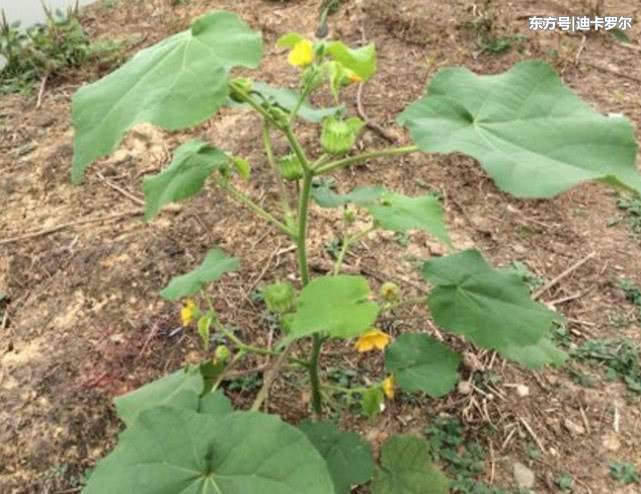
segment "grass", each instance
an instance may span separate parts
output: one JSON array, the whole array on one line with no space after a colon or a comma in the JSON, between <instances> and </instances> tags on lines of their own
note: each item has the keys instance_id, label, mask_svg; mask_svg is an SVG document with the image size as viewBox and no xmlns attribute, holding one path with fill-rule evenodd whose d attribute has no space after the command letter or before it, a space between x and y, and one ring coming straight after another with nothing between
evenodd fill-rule
<instances>
[{"instance_id":1,"label":"grass","mask_svg":"<svg viewBox=\"0 0 641 494\"><path fill-rule=\"evenodd\" d=\"M630 280L624 279L620 282L619 286L624 293L627 300L637 307L638 314L637 318L641 321L641 289L635 284Z\"/></svg>"},{"instance_id":2,"label":"grass","mask_svg":"<svg viewBox=\"0 0 641 494\"><path fill-rule=\"evenodd\" d=\"M440 463L444 466L447 473L453 481L450 491L455 494L525 494L529 491L519 489L515 490L489 485L478 479L484 474L486 466L485 461L486 453L483 447L477 442L466 441L464 434L464 427L458 419L447 417L437 417L425 431L427 437L430 444L434 461Z\"/></svg>"},{"instance_id":3,"label":"grass","mask_svg":"<svg viewBox=\"0 0 641 494\"><path fill-rule=\"evenodd\" d=\"M51 78L58 76L70 68L78 68L88 63L98 62L102 64L114 65L122 60L124 43L118 43L111 41L104 41L92 43L80 23L77 9L70 9L66 12L45 10L47 19L44 23L35 25L25 30L21 29L19 23L9 24L3 11L0 26L0 53L7 63L0 73L0 95L16 92L29 92L46 77Z\"/></svg>"},{"instance_id":4,"label":"grass","mask_svg":"<svg viewBox=\"0 0 641 494\"><path fill-rule=\"evenodd\" d=\"M632 238L637 241L641 240L641 198L629 196L631 197L622 197L618 199L617 206L626 213L626 220L630 229Z\"/></svg>"}]
</instances>

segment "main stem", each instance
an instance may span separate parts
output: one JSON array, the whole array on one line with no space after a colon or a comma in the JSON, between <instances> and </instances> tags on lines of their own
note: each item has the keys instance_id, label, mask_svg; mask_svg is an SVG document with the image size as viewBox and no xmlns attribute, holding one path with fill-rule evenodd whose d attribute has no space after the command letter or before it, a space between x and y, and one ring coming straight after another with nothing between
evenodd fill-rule
<instances>
[{"instance_id":1,"label":"main stem","mask_svg":"<svg viewBox=\"0 0 641 494\"><path fill-rule=\"evenodd\" d=\"M302 189L299 200L298 221L298 230L296 238L299 268L303 285L309 284L309 272L306 247L307 227L308 214L312 180L313 176L307 165L303 167L304 172ZM318 369L319 359L322 342L320 335L316 333L312 337L312 353L309 368L310 380L312 395L312 408L317 419L321 417L322 411L322 401L320 381Z\"/></svg>"}]
</instances>

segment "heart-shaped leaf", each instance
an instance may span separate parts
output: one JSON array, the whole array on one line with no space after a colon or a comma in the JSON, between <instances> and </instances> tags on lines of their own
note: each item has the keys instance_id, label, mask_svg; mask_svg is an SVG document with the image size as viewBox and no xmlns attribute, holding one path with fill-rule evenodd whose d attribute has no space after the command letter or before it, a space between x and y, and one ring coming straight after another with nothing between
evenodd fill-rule
<instances>
[{"instance_id":1,"label":"heart-shaped leaf","mask_svg":"<svg viewBox=\"0 0 641 494\"><path fill-rule=\"evenodd\" d=\"M296 92L288 89L275 87L263 82L257 81L252 84L252 90L260 95L271 104L276 105L289 112L295 108L301 96ZM345 110L343 105L335 107L317 108L311 105L308 100L304 100L299 109L297 116L311 123L318 123L326 117L332 116L338 113L341 113Z\"/></svg>"},{"instance_id":2,"label":"heart-shaped leaf","mask_svg":"<svg viewBox=\"0 0 641 494\"><path fill-rule=\"evenodd\" d=\"M501 189L521 198L550 197L584 181L598 180L625 186L641 193L641 177L636 170L635 161L637 149L633 127L627 119L619 115L604 115L592 109L563 84L552 68L543 61L523 61L502 74L479 76L464 68L450 68L439 71L433 79L424 97L407 107L397 120L409 129L413 139L422 151L444 153L461 152L476 158Z\"/></svg>"},{"instance_id":3,"label":"heart-shaped leaf","mask_svg":"<svg viewBox=\"0 0 641 494\"><path fill-rule=\"evenodd\" d=\"M458 374L457 370L460 363L460 356L442 343L425 334L413 334L407 333L399 336L386 351L385 360L386 368L393 373L397 384L402 389L409 392L423 391L432 397L440 397L450 392L455 387L458 380Z\"/></svg>"},{"instance_id":4,"label":"heart-shaped leaf","mask_svg":"<svg viewBox=\"0 0 641 494\"><path fill-rule=\"evenodd\" d=\"M193 411L166 407L154 407L140 414L134 425L122 433L117 448L103 461L99 462L83 492L89 494L133 493L138 494L174 494L178 493L221 494L256 493L267 494L334 494L334 487L324 459L302 432L273 416L252 412L236 412L222 416L199 414Z\"/></svg>"},{"instance_id":5,"label":"heart-shaped leaf","mask_svg":"<svg viewBox=\"0 0 641 494\"><path fill-rule=\"evenodd\" d=\"M191 140L178 147L174 154L174 158L169 166L159 174L145 178L143 185L145 197L145 220L150 219L158 213L164 205L186 199L195 195L201 190L206 180L213 170L224 166L230 161L224 153L200 140Z\"/></svg>"},{"instance_id":6,"label":"heart-shaped leaf","mask_svg":"<svg viewBox=\"0 0 641 494\"><path fill-rule=\"evenodd\" d=\"M429 445L426 440L410 435L394 435L383 444L381 454L381 466L376 470L372 484L372 494L448 494L450 481L432 464Z\"/></svg>"},{"instance_id":7,"label":"heart-shaped leaf","mask_svg":"<svg viewBox=\"0 0 641 494\"><path fill-rule=\"evenodd\" d=\"M262 55L262 42L260 34L254 32L234 14L226 12L214 12L198 18L190 28L136 54L129 62L99 81L81 88L74 96L72 109L75 134L72 180L76 183L81 180L85 169L95 160L110 153L116 148L127 131L136 124L147 122L169 130L176 130L194 126L209 118L226 101L228 94L228 73L233 66L256 67Z\"/></svg>"},{"instance_id":8,"label":"heart-shaped leaf","mask_svg":"<svg viewBox=\"0 0 641 494\"><path fill-rule=\"evenodd\" d=\"M374 467L370 445L356 433L339 431L334 424L327 422L304 422L298 426L327 462L328 468L336 489L336 494L349 494L352 486L363 484L371 479Z\"/></svg>"},{"instance_id":9,"label":"heart-shaped leaf","mask_svg":"<svg viewBox=\"0 0 641 494\"><path fill-rule=\"evenodd\" d=\"M387 190L381 186L364 186L353 189L350 193L344 194L339 194L333 191L325 182L312 188L312 197L319 206L325 208L334 208L343 206L349 203L352 203L361 206L372 203L379 199Z\"/></svg>"},{"instance_id":10,"label":"heart-shaped leaf","mask_svg":"<svg viewBox=\"0 0 641 494\"><path fill-rule=\"evenodd\" d=\"M376 71L376 52L374 44L370 44L353 50L338 40L327 44L326 53L336 61L359 76L362 80L367 81Z\"/></svg>"},{"instance_id":11,"label":"heart-shaped leaf","mask_svg":"<svg viewBox=\"0 0 641 494\"><path fill-rule=\"evenodd\" d=\"M359 335L372 326L378 314L379 308L378 304L368 301L369 287L366 279L360 276L339 275L320 277L312 280L301 292L296 310L290 323L290 331L287 337L287 342L316 333L323 332L328 334L332 337L349 338Z\"/></svg>"},{"instance_id":12,"label":"heart-shaped leaf","mask_svg":"<svg viewBox=\"0 0 641 494\"><path fill-rule=\"evenodd\" d=\"M124 422L127 427L131 427L140 413L148 409L162 405L178 408L193 410L202 413L207 413L217 415L222 415L232 412L232 407L230 402L221 391L202 395L204 388L203 378L198 367L194 367L177 371L145 385L131 392L115 398L114 402L118 416Z\"/></svg>"},{"instance_id":13,"label":"heart-shaped leaf","mask_svg":"<svg viewBox=\"0 0 641 494\"><path fill-rule=\"evenodd\" d=\"M380 227L391 231L404 232L415 229L422 230L449 245L450 241L443 219L443 212L439 200L431 194L417 197L411 197L391 192L387 192L380 196L380 201L369 204L365 207L375 219Z\"/></svg>"},{"instance_id":14,"label":"heart-shaped leaf","mask_svg":"<svg viewBox=\"0 0 641 494\"><path fill-rule=\"evenodd\" d=\"M447 330L464 336L480 346L501 351L509 347L530 345L535 344L546 335L554 320L559 318L555 313L530 299L527 285L515 274L490 267L478 251L468 250L456 254L432 260L424 264L423 273L424 278L435 286L428 296L428 304L434 319L439 325Z\"/></svg>"},{"instance_id":15,"label":"heart-shaped leaf","mask_svg":"<svg viewBox=\"0 0 641 494\"><path fill-rule=\"evenodd\" d=\"M215 248L210 250L201 265L189 273L179 276L173 278L168 285L160 293L161 297L167 300L173 301L198 293L204 284L215 281L221 277L224 273L237 270L240 264L238 259L229 256L219 249Z\"/></svg>"}]
</instances>

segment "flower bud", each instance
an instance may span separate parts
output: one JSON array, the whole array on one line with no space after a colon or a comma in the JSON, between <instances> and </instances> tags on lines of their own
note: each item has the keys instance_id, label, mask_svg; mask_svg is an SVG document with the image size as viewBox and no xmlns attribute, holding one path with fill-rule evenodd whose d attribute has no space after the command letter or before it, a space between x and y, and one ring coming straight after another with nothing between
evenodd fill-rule
<instances>
[{"instance_id":1,"label":"flower bud","mask_svg":"<svg viewBox=\"0 0 641 494\"><path fill-rule=\"evenodd\" d=\"M358 118L354 117L345 120L339 117L329 117L323 120L321 135L321 145L326 153L334 155L339 155L347 153L355 144L359 133L365 123Z\"/></svg>"},{"instance_id":2,"label":"flower bud","mask_svg":"<svg viewBox=\"0 0 641 494\"><path fill-rule=\"evenodd\" d=\"M303 171L302 166L298 158L295 154L291 153L282 157L278 162L279 171L283 179L290 181L300 180L303 176Z\"/></svg>"},{"instance_id":3,"label":"flower bud","mask_svg":"<svg viewBox=\"0 0 641 494\"><path fill-rule=\"evenodd\" d=\"M293 307L295 295L293 286L287 282L277 282L269 285L263 288L263 294L265 302L269 311L274 313L281 314L289 312Z\"/></svg>"},{"instance_id":4,"label":"flower bud","mask_svg":"<svg viewBox=\"0 0 641 494\"><path fill-rule=\"evenodd\" d=\"M215 361L217 362L221 362L223 363L228 361L231 355L230 351L227 346L222 345L218 345L215 351Z\"/></svg>"},{"instance_id":5,"label":"flower bud","mask_svg":"<svg viewBox=\"0 0 641 494\"><path fill-rule=\"evenodd\" d=\"M253 80L246 78L236 78L231 81L230 88L230 98L234 101L240 103L244 101L242 93L248 94L252 89Z\"/></svg>"},{"instance_id":6,"label":"flower bud","mask_svg":"<svg viewBox=\"0 0 641 494\"><path fill-rule=\"evenodd\" d=\"M398 285L392 282L385 282L380 288L380 294L383 299L387 302L393 303L399 300L400 296L400 289Z\"/></svg>"}]
</instances>

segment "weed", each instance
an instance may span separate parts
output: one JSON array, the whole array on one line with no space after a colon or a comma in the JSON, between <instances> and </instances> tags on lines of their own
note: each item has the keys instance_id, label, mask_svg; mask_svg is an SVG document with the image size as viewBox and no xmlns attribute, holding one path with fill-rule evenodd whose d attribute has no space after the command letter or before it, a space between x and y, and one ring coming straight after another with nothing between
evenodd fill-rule
<instances>
[{"instance_id":1,"label":"weed","mask_svg":"<svg viewBox=\"0 0 641 494\"><path fill-rule=\"evenodd\" d=\"M638 313L638 319L641 320L641 289L635 284L630 280L624 279L620 282L619 286L623 291L627 300L637 307Z\"/></svg>"},{"instance_id":2,"label":"weed","mask_svg":"<svg viewBox=\"0 0 641 494\"><path fill-rule=\"evenodd\" d=\"M615 480L621 483L626 484L641 483L641 478L635 465L627 462L620 462L616 461L609 464L609 475Z\"/></svg>"},{"instance_id":3,"label":"weed","mask_svg":"<svg viewBox=\"0 0 641 494\"><path fill-rule=\"evenodd\" d=\"M635 393L641 394L641 364L639 352L639 348L631 342L622 338L621 340L591 340L586 342L582 345L571 352L572 356L578 359L596 362L606 367L608 379L619 379L623 380L629 390Z\"/></svg>"},{"instance_id":4,"label":"weed","mask_svg":"<svg viewBox=\"0 0 641 494\"><path fill-rule=\"evenodd\" d=\"M641 237L641 198L632 196L618 198L617 206L627 214L627 222L630 228L631 234L635 240L639 241Z\"/></svg>"},{"instance_id":5,"label":"weed","mask_svg":"<svg viewBox=\"0 0 641 494\"><path fill-rule=\"evenodd\" d=\"M573 477L566 473L562 473L554 482L561 491L573 491L575 482Z\"/></svg>"},{"instance_id":6,"label":"weed","mask_svg":"<svg viewBox=\"0 0 641 494\"><path fill-rule=\"evenodd\" d=\"M544 278L538 276L531 271L530 270L527 265L519 261L513 261L505 267L506 271L511 272L518 276L525 283L526 283L530 290L532 292L543 285L545 281Z\"/></svg>"}]
</instances>

